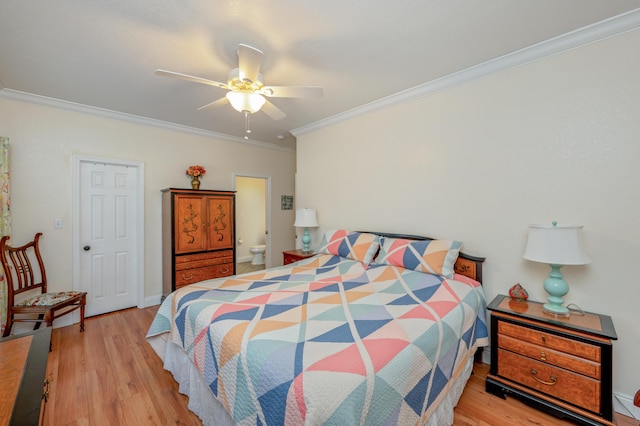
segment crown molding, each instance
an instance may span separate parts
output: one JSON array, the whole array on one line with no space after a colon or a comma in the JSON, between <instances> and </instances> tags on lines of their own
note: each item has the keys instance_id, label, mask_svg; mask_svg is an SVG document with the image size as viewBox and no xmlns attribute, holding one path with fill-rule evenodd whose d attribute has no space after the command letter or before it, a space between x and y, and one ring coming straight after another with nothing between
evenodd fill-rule
<instances>
[{"instance_id":1,"label":"crown molding","mask_svg":"<svg viewBox=\"0 0 640 426\"><path fill-rule=\"evenodd\" d=\"M267 142L241 138L232 136L225 134L164 121L106 109L86 105L9 89L4 88L0 90L0 98L38 105L47 107L96 116L170 130L227 141L277 150L291 152L295 152L295 149L290 148Z\"/></svg>"},{"instance_id":2,"label":"crown molding","mask_svg":"<svg viewBox=\"0 0 640 426\"><path fill-rule=\"evenodd\" d=\"M310 124L291 130L290 133L296 137L309 132L316 130L375 111L430 95L486 76L536 61L592 43L596 42L640 28L640 8L625 13L581 28L485 62L377 100Z\"/></svg>"}]
</instances>

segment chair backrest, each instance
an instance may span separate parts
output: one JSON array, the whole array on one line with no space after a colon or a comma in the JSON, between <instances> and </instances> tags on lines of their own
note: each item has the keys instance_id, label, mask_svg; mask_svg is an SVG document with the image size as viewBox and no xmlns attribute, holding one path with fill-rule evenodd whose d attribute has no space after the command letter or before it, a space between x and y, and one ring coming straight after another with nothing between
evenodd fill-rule
<instances>
[{"instance_id":1,"label":"chair backrest","mask_svg":"<svg viewBox=\"0 0 640 426\"><path fill-rule=\"evenodd\" d=\"M0 239L0 262L3 268L5 281L7 282L8 304L12 306L15 295L25 292L39 289L43 293L47 293L47 283L44 265L39 249L39 239L42 233L37 233L32 241L24 245L17 247L13 247L8 245L9 236L5 236Z\"/></svg>"}]
</instances>

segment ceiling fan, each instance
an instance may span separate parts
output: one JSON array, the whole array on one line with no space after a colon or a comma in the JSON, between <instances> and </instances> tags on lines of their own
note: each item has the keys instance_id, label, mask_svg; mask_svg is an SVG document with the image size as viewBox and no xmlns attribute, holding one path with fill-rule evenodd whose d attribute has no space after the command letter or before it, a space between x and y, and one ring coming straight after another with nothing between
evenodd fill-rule
<instances>
[{"instance_id":1,"label":"ceiling fan","mask_svg":"<svg viewBox=\"0 0 640 426\"><path fill-rule=\"evenodd\" d=\"M248 123L249 115L261 110L274 120L280 120L287 115L267 99L273 97L287 98L314 97L318 98L323 96L323 88L316 86L265 86L260 70L263 52L253 47L243 44L239 44L237 49L238 67L231 70L225 83L180 73L159 69L155 71L156 75L180 79L213 86L228 90L226 96L198 108L199 110L218 107L230 103L234 109L244 114L246 125L246 133L250 133Z\"/></svg>"}]
</instances>

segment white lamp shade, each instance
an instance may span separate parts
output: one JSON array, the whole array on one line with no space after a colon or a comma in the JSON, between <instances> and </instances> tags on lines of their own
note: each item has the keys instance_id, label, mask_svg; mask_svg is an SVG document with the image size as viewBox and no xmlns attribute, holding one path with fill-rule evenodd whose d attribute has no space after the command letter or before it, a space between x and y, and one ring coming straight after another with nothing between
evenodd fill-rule
<instances>
[{"instance_id":1,"label":"white lamp shade","mask_svg":"<svg viewBox=\"0 0 640 426\"><path fill-rule=\"evenodd\" d=\"M591 261L583 247L582 234L582 226L564 225L529 225L527 245L523 256L525 259L537 262L558 265L581 265L590 263Z\"/></svg>"},{"instance_id":2,"label":"white lamp shade","mask_svg":"<svg viewBox=\"0 0 640 426\"><path fill-rule=\"evenodd\" d=\"M318 227L317 217L317 213L315 209L304 208L302 209L296 209L296 216L295 218L294 227Z\"/></svg>"},{"instance_id":3,"label":"white lamp shade","mask_svg":"<svg viewBox=\"0 0 640 426\"><path fill-rule=\"evenodd\" d=\"M235 90L227 93L226 96L233 108L240 112L249 111L247 112L254 113L259 111L264 104L265 104L266 100L263 96L257 93L242 91Z\"/></svg>"}]
</instances>

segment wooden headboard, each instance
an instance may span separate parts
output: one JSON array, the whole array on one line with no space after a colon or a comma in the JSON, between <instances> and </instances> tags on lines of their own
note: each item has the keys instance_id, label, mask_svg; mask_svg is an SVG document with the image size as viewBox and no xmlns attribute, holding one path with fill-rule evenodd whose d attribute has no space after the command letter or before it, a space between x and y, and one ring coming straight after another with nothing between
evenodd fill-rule
<instances>
[{"instance_id":1,"label":"wooden headboard","mask_svg":"<svg viewBox=\"0 0 640 426\"><path fill-rule=\"evenodd\" d=\"M459 256L454 266L454 271L459 274L463 275L482 283L482 265L486 258L473 256L460 252ZM378 235L383 237L394 238L399 238L413 240L433 240L433 238L415 235L401 234L366 231L357 231L360 232L364 232Z\"/></svg>"}]
</instances>

